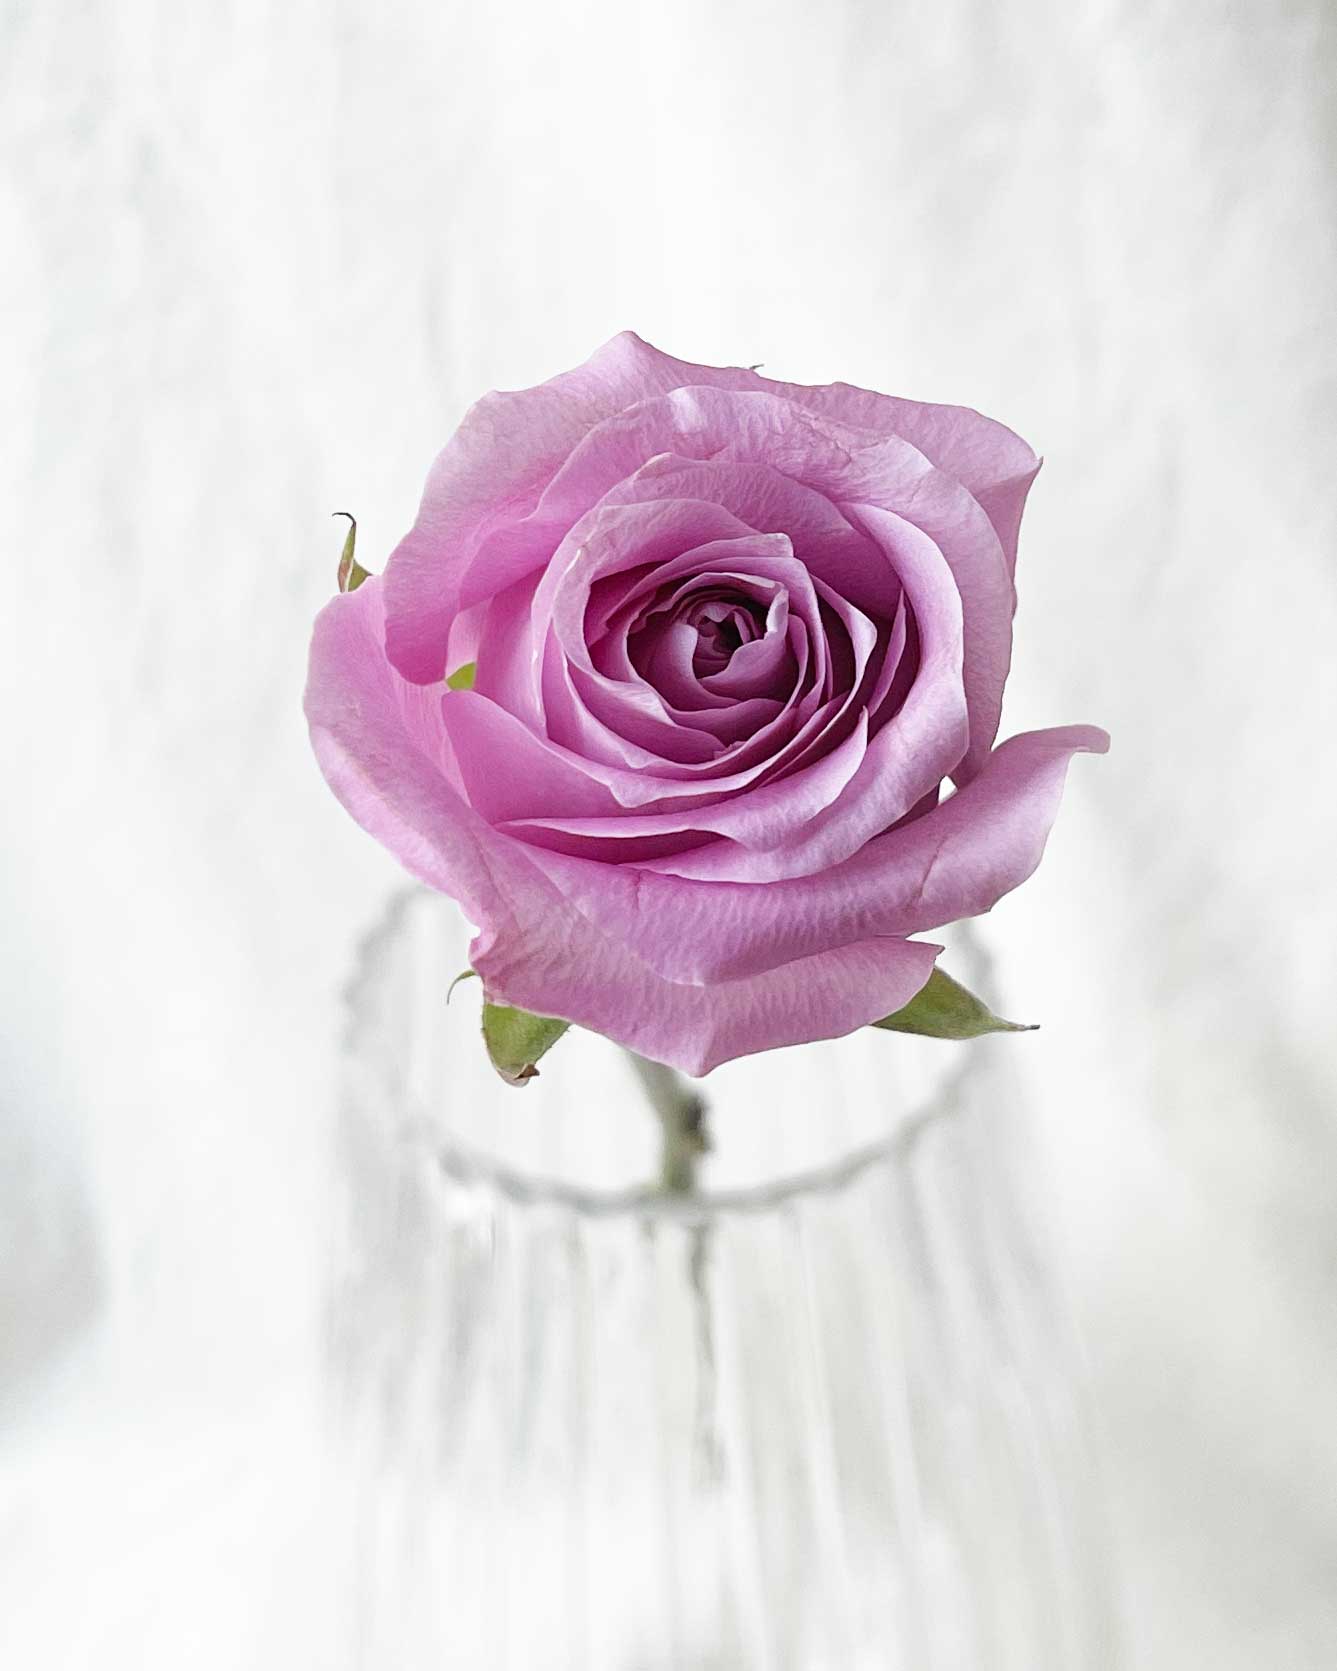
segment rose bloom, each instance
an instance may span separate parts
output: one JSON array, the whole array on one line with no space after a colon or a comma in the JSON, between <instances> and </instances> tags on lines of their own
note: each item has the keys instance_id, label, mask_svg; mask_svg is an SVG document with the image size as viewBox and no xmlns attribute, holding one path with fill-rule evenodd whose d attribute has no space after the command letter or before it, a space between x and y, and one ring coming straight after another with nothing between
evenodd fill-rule
<instances>
[{"instance_id":1,"label":"rose bloom","mask_svg":"<svg viewBox=\"0 0 1337 1671\"><path fill-rule=\"evenodd\" d=\"M968 409L893 398L840 383L808 387L676 360L624 332L580 367L528 391L489 394L472 408L432 468L416 522L379 576L332 600L316 622L305 707L323 774L351 814L419 879L457 899L477 929L469 954L491 1000L581 1024L694 1075L749 1052L845 1034L903 1007L927 981L940 947L909 936L987 910L1037 866L1073 752L1105 750L1105 734L1087 725L1025 733L994 747L1010 656L1018 523L1040 460L1014 432Z\"/></svg>"}]
</instances>

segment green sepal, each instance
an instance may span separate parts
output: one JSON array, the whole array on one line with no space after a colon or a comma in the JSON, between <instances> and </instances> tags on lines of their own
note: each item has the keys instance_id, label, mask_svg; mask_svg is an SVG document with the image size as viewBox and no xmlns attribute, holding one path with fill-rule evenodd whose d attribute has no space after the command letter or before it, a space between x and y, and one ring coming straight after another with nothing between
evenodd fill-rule
<instances>
[{"instance_id":1,"label":"green sepal","mask_svg":"<svg viewBox=\"0 0 1337 1671\"><path fill-rule=\"evenodd\" d=\"M463 664L446 678L446 685L453 691L471 690L473 687L476 670L476 662L469 662Z\"/></svg>"},{"instance_id":2,"label":"green sepal","mask_svg":"<svg viewBox=\"0 0 1337 1671\"><path fill-rule=\"evenodd\" d=\"M509 1084L522 1085L538 1074L537 1062L563 1035L570 1024L566 1021L534 1015L524 1010L484 1000L482 1015L482 1032L491 1063L500 1076Z\"/></svg>"},{"instance_id":3,"label":"green sepal","mask_svg":"<svg viewBox=\"0 0 1337 1671\"><path fill-rule=\"evenodd\" d=\"M350 524L337 569L337 589L342 593L355 591L362 583L372 576L355 558L357 523L351 513L336 512L332 515L346 517Z\"/></svg>"},{"instance_id":4,"label":"green sepal","mask_svg":"<svg viewBox=\"0 0 1337 1671\"><path fill-rule=\"evenodd\" d=\"M1019 1032L1035 1030L1034 1026L1009 1022L994 1015L982 1001L936 966L926 984L906 1006L872 1025L880 1029L937 1038L963 1040L999 1032Z\"/></svg>"}]
</instances>

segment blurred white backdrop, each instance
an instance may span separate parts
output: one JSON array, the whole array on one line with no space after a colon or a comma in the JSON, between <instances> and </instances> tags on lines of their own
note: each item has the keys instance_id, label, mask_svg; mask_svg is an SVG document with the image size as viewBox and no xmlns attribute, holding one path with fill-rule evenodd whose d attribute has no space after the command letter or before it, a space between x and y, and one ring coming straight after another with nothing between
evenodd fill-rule
<instances>
[{"instance_id":1,"label":"blurred white backdrop","mask_svg":"<svg viewBox=\"0 0 1337 1671\"><path fill-rule=\"evenodd\" d=\"M1019 645L1005 729L1089 719L1113 732L1109 759L1077 762L1046 867L988 921L1008 1005L1047 1024L1022 1059L1041 1118L1042 1167L1099 1402L1136 1671L1319 1671L1337 1661L1337 1095L1333 723L1337 707L1337 14L1326 0L706 0L483 4L3 0L0 63L3 594L0 885L0 1629L12 1665L37 1668L333 1666L319 1450L321 1246L341 986L355 939L397 874L331 801L310 761L299 710L308 622L330 590L346 507L360 516L360 557L375 568L411 519L429 459L476 393L546 378L628 325L677 355L975 405L1013 424L1047 456L1021 539Z\"/></svg>"}]
</instances>

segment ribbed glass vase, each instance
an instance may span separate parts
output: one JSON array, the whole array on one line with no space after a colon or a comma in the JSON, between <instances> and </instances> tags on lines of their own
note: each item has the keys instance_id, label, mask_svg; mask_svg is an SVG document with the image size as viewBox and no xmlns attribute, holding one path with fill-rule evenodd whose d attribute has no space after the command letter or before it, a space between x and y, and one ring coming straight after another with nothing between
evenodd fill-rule
<instances>
[{"instance_id":1,"label":"ribbed glass vase","mask_svg":"<svg viewBox=\"0 0 1337 1671\"><path fill-rule=\"evenodd\" d=\"M341 1445L356 1487L356 1545L349 1560L350 1663L383 1671L1104 1671L1114 1664L1111 1590L1097 1488L1068 1342L1025 1211L1026 1123L1007 1094L1007 1039L959 1046L872 1032L729 1065L704 1081L713 1147L691 1198L656 1192L658 1128L626 1056L608 1041L573 1030L520 1091L495 1078L478 1042L478 983L445 992L467 961L468 930L450 902L418 891L399 898L365 945L353 985L342 1146L346 1189L333 1315ZM970 942L957 946L952 967L988 990Z\"/></svg>"}]
</instances>

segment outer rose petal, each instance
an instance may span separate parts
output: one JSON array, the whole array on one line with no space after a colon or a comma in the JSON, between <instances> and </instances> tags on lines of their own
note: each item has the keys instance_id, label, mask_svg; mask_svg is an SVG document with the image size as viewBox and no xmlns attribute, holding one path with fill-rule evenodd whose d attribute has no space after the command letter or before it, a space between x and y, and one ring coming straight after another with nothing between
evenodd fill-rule
<instances>
[{"instance_id":1,"label":"outer rose petal","mask_svg":"<svg viewBox=\"0 0 1337 1671\"><path fill-rule=\"evenodd\" d=\"M941 946L894 938L866 940L792 962L762 974L704 986L670 983L593 930L586 920L572 912L550 942L550 962L540 965L527 945L497 943L492 953L472 959L489 992L517 1006L573 1020L657 1060L699 1076L730 1060L785 1045L843 1036L904 1006L925 985Z\"/></svg>"},{"instance_id":2,"label":"outer rose petal","mask_svg":"<svg viewBox=\"0 0 1337 1671\"><path fill-rule=\"evenodd\" d=\"M706 982L748 974L873 935L906 936L985 912L1032 873L1040 861L1058 807L1067 768L1074 752L1106 752L1108 736L1095 727L1077 726L1020 734L998 747L972 782L932 811L871 841L845 863L811 876L754 884L689 880L549 853L535 856L566 897L669 978Z\"/></svg>"},{"instance_id":3,"label":"outer rose petal","mask_svg":"<svg viewBox=\"0 0 1337 1671\"><path fill-rule=\"evenodd\" d=\"M417 683L430 683L444 676L447 638L456 613L455 577L488 530L528 514L559 465L593 425L660 387L645 372L637 339L627 332L610 340L582 365L531 389L493 392L475 402L431 468L415 525L393 553L386 572L389 655L400 672Z\"/></svg>"},{"instance_id":4,"label":"outer rose petal","mask_svg":"<svg viewBox=\"0 0 1337 1671\"><path fill-rule=\"evenodd\" d=\"M627 363L635 365L645 387L664 391L690 385L708 385L733 389L760 388L849 425L908 440L935 465L966 487L988 514L1005 552L1010 572L1015 566L1018 530L1027 494L1042 461L1022 438L1004 425L970 408L891 397L842 382L810 386L775 381L739 367L723 368L701 366L675 359L628 332L619 337Z\"/></svg>"},{"instance_id":5,"label":"outer rose petal","mask_svg":"<svg viewBox=\"0 0 1337 1671\"><path fill-rule=\"evenodd\" d=\"M441 694L408 684L395 673L384 654L384 579L374 576L353 592L334 596L317 617L311 645L304 705L315 755L328 784L351 815L418 879L458 900L470 920L505 932L510 914L506 896L498 888L490 851L496 840L488 826L456 794L443 772L448 745L441 719ZM407 701L416 702L417 727L405 723Z\"/></svg>"},{"instance_id":6,"label":"outer rose petal","mask_svg":"<svg viewBox=\"0 0 1337 1671\"><path fill-rule=\"evenodd\" d=\"M377 578L330 601L316 622L305 703L315 752L330 785L352 816L419 878L456 898L481 928L471 946L471 960L493 997L591 1027L656 1059L699 1075L736 1056L851 1032L908 1002L928 977L940 947L896 938L864 940L748 976L704 986L667 980L577 909L533 862L532 851L490 829L452 790L443 774L440 697L405 684L385 657L383 582Z\"/></svg>"}]
</instances>

